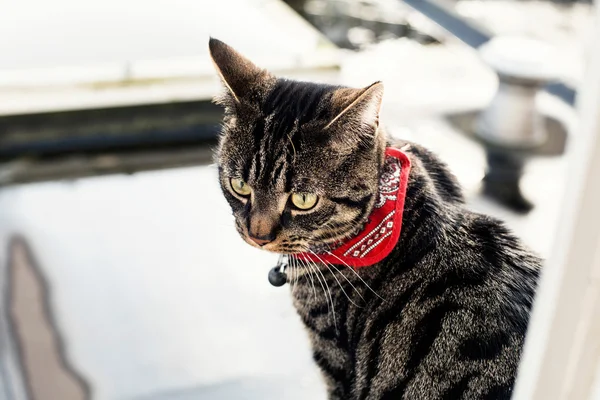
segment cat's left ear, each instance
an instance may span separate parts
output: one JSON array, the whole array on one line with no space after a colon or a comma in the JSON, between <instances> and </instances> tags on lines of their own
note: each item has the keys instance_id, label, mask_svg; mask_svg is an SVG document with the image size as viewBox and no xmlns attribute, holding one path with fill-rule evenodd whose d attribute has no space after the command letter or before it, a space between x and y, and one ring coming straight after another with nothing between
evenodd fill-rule
<instances>
[{"instance_id":1,"label":"cat's left ear","mask_svg":"<svg viewBox=\"0 0 600 400\"><path fill-rule=\"evenodd\" d=\"M223 83L234 102L238 104L244 99L253 100L254 94L260 93L263 87L271 79L271 75L265 70L260 68L228 45L214 38L210 38L209 43L209 49L211 58L216 69Z\"/></svg>"},{"instance_id":2,"label":"cat's left ear","mask_svg":"<svg viewBox=\"0 0 600 400\"><path fill-rule=\"evenodd\" d=\"M346 132L350 131L362 135L368 135L375 136L379 123L379 117L383 95L383 83L378 81L363 89L351 89L345 88L336 90L332 98L332 103L333 109L338 111L327 125L325 129L336 127L344 127Z\"/></svg>"}]
</instances>

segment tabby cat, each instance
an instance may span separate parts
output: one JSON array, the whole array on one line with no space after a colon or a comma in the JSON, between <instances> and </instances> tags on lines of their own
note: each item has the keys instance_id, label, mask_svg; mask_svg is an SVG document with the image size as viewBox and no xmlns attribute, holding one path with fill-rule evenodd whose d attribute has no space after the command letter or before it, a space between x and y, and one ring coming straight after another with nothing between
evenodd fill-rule
<instances>
[{"instance_id":1,"label":"tabby cat","mask_svg":"<svg viewBox=\"0 0 600 400\"><path fill-rule=\"evenodd\" d=\"M226 90L215 100L225 108L222 134L216 156L222 190L232 209L239 235L250 245L290 257L288 275L295 306L308 331L315 361L327 382L329 399L509 399L513 388L541 262L502 223L490 217L467 210L457 180L434 154L414 143L391 140L378 121L384 86L379 82L359 89L281 79L258 67L224 43L212 38L209 43L210 54ZM355 267L333 250L362 235L361 243L388 228L381 223L364 236L365 229L375 222L386 180L397 190L382 200L400 204L401 230L389 222L400 236L384 238L392 244L381 260ZM390 151L397 156L395 164L388 164ZM406 178L402 189L400 177Z\"/></svg>"}]
</instances>

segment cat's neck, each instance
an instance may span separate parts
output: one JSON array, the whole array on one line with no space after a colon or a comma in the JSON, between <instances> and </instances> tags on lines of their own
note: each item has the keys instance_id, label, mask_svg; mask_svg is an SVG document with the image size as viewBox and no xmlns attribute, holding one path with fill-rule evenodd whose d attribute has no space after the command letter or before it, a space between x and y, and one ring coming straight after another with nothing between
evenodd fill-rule
<instances>
[{"instance_id":1,"label":"cat's neck","mask_svg":"<svg viewBox=\"0 0 600 400\"><path fill-rule=\"evenodd\" d=\"M369 284L378 280L384 275L390 277L399 274L421 254L428 252L433 247L442 245L449 231L460 216L463 199L460 187L454 177L438 159L426 150L412 143L401 141L388 143L388 145L403 150L411 162L411 166L402 216L402 225L399 238L393 251L383 260L376 264L355 269L343 264L312 263L296 264L301 267L289 275L290 281L298 281L298 287L305 286L304 291L291 285L297 306L308 305L313 301L305 296L311 294L314 286L318 295L345 296L345 292L338 289L344 285L348 291L353 289L349 281L357 287L365 288Z\"/></svg>"},{"instance_id":2,"label":"cat's neck","mask_svg":"<svg viewBox=\"0 0 600 400\"><path fill-rule=\"evenodd\" d=\"M307 275L305 283L309 283L308 276L313 278L312 285L317 285L318 290L327 279L325 286L339 286L337 281L344 282L355 279L368 281L377 279L380 274L394 275L393 269L399 268L398 274L412 256L422 253L426 249L440 244L440 240L444 239L445 233L452 225L457 216L456 210L463 208L455 206L462 202L462 196L458 185L451 174L444 176L446 170L444 166L435 159L427 159L431 154L423 152L420 147L408 142L395 142L388 145L404 151L411 161L412 166L410 172L402 215L402 225L399 238L392 253L382 261L370 266L363 266L356 269L340 263L317 262L300 264L299 272L294 271L290 276L291 281L297 280L298 276ZM294 291L295 297L299 295L298 291ZM307 299L297 299L305 303Z\"/></svg>"}]
</instances>

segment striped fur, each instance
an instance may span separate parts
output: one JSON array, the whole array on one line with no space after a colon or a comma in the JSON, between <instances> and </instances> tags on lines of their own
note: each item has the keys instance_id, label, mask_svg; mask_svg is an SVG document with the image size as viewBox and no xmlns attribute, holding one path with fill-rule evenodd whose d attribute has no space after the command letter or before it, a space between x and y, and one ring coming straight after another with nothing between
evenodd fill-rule
<instances>
[{"instance_id":1,"label":"striped fur","mask_svg":"<svg viewBox=\"0 0 600 400\"><path fill-rule=\"evenodd\" d=\"M413 166L409 181L402 233L397 247L382 263L353 272L339 266L314 265L312 275L302 273L293 287L294 303L310 334L316 363L320 366L329 385L331 399L509 399L516 373L541 260L531 254L498 220L466 210L453 179L443 174L439 162L430 163L432 155L412 143L410 155ZM330 287L336 324L326 295L319 292L314 297L312 286L317 266Z\"/></svg>"},{"instance_id":2,"label":"striped fur","mask_svg":"<svg viewBox=\"0 0 600 400\"><path fill-rule=\"evenodd\" d=\"M319 366L328 385L330 399L510 399L541 262L500 221L466 210L460 187L445 166L434 154L411 142L389 142L377 119L382 90L379 83L360 90L278 79L259 69L222 42L211 41L211 54L227 90L219 100L225 107L224 129L217 155L222 190L232 209L240 235L247 240L251 221L265 221L275 239L263 248L280 253L302 252L348 237L362 228L373 207L385 146L406 146L412 164L399 243L384 261L355 271L342 265L309 264L294 261L289 273L294 303L311 339L315 363ZM319 195L319 204L307 213L292 209L288 200L292 192L309 192ZM231 177L242 179L253 189L250 198L237 197L228 184Z\"/></svg>"}]
</instances>

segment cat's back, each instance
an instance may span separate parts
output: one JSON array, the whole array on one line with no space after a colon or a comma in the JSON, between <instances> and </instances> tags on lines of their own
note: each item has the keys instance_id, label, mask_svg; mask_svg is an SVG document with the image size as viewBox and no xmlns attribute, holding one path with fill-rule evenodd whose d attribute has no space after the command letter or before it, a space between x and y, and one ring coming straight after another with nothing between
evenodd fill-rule
<instances>
[{"instance_id":1,"label":"cat's back","mask_svg":"<svg viewBox=\"0 0 600 400\"><path fill-rule=\"evenodd\" d=\"M397 255L389 261L397 263L399 274L383 287L386 300L364 314L370 321L366 325L364 340L357 351L376 364L364 369L365 381L361 384L367 388L371 399L509 399L514 381L523 344L541 260L526 249L500 222L492 218L464 210L454 221L434 250L414 265L401 265L411 257Z\"/></svg>"},{"instance_id":2,"label":"cat's back","mask_svg":"<svg viewBox=\"0 0 600 400\"><path fill-rule=\"evenodd\" d=\"M367 320L357 354L372 364L358 375L366 378L359 384L373 399L509 399L515 379L542 259L534 254L497 219L470 211L465 206L459 186L440 161L424 149L417 147L412 149L416 167L412 182L413 192L408 192L403 231L399 244L393 253L380 267L379 276L387 276L381 288L385 302L374 301L362 316Z\"/></svg>"}]
</instances>

